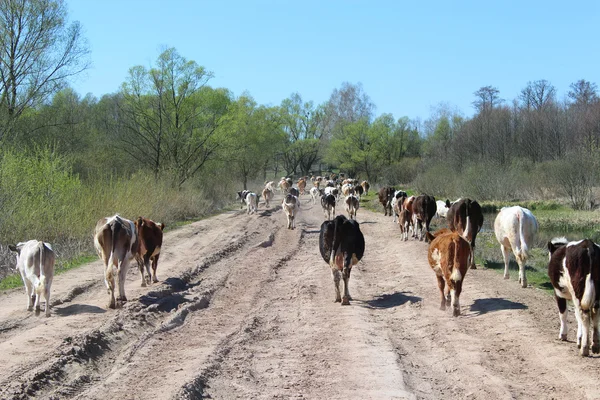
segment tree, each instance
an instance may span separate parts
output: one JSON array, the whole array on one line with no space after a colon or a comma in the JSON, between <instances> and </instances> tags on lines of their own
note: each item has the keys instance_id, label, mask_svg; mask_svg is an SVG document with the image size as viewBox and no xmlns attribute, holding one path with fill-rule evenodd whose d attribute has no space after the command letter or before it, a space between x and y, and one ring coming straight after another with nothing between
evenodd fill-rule
<instances>
[{"instance_id":1,"label":"tree","mask_svg":"<svg viewBox=\"0 0 600 400\"><path fill-rule=\"evenodd\" d=\"M568 92L568 96L576 105L581 106L586 106L598 102L597 85L588 81L582 79L570 85L571 90Z\"/></svg>"},{"instance_id":2,"label":"tree","mask_svg":"<svg viewBox=\"0 0 600 400\"><path fill-rule=\"evenodd\" d=\"M480 113L491 110L496 106L500 104L505 100L499 98L499 90L491 85L482 87L474 93L476 99L473 104L477 111Z\"/></svg>"},{"instance_id":3,"label":"tree","mask_svg":"<svg viewBox=\"0 0 600 400\"><path fill-rule=\"evenodd\" d=\"M67 79L88 68L89 62L86 56L89 52L80 25L77 21L67 24L67 7L63 0L0 0L0 140L16 136L13 130L15 122L26 109L36 106L64 87Z\"/></svg>"},{"instance_id":4,"label":"tree","mask_svg":"<svg viewBox=\"0 0 600 400\"><path fill-rule=\"evenodd\" d=\"M231 95L226 89L212 89L206 85L213 75L194 61L189 61L183 57L173 48L169 48L159 56L155 67L149 70L142 66L136 66L130 69L128 80L121 86L122 101L118 102L120 111L119 122L125 128L120 131L119 139L126 145L125 151L141 164L152 169L156 177L163 170L174 171L178 187L197 173L211 157L215 156L215 151L223 142L217 139L218 129L231 101Z\"/></svg>"}]
</instances>

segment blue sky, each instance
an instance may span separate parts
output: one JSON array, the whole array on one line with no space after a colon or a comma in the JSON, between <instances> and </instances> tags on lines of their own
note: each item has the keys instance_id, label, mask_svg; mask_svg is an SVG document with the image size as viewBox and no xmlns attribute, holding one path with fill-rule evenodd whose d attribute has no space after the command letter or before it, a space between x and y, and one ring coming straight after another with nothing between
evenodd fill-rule
<instances>
[{"instance_id":1,"label":"blue sky","mask_svg":"<svg viewBox=\"0 0 600 400\"><path fill-rule=\"evenodd\" d=\"M342 82L361 83L375 105L377 114L390 113L397 117L428 119L433 107L442 102L448 103L468 116L472 115L473 92L485 85L497 86L503 99L513 100L528 81L547 79L557 88L559 99L565 96L571 83L583 78L600 85L600 2L588 1L353 1L251 1L66 0L70 19L80 21L91 49L92 68L73 82L72 86L82 95L90 92L97 96L117 91L129 68L135 65L151 66L164 47L175 47L181 55L202 65L215 74L210 86L228 88L237 96L247 90L259 104L276 105L296 91L305 99L320 104L328 99L333 89L341 87Z\"/></svg>"}]
</instances>

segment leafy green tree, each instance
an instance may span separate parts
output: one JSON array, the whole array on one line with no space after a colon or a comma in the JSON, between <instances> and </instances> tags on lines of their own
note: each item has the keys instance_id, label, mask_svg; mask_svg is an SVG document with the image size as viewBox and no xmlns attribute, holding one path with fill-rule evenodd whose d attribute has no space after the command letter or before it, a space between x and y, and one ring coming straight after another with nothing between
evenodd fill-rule
<instances>
[{"instance_id":1,"label":"leafy green tree","mask_svg":"<svg viewBox=\"0 0 600 400\"><path fill-rule=\"evenodd\" d=\"M90 65L87 56L89 51L82 33L82 29L78 22L67 24L67 6L63 0L1 0L0 5L0 140L5 141L7 137L14 138L16 133L14 129L16 121L28 109L38 106L66 84L67 79L85 70Z\"/></svg>"}]
</instances>

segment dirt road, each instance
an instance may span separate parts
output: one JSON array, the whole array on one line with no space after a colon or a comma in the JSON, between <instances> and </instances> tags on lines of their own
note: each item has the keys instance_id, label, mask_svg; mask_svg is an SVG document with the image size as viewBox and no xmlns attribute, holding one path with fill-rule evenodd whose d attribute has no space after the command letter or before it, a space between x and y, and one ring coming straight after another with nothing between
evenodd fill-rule
<instances>
[{"instance_id":1,"label":"dirt road","mask_svg":"<svg viewBox=\"0 0 600 400\"><path fill-rule=\"evenodd\" d=\"M463 315L454 319L449 312L440 311L436 279L426 260L427 244L415 241L400 242L398 228L389 218L360 208L357 216L366 240L365 258L354 268L350 284L351 306L334 303L334 289L329 269L318 253L318 231L323 218L320 205L312 206L304 196L296 231L285 230L285 218L280 208L261 209L256 216L234 211L192 224L166 235L158 269L159 284L142 289L137 268L131 268L126 286L129 302L117 311L105 309L108 297L102 279L102 267L99 261L56 277L52 289L52 318L25 311L26 299L23 289L0 293L0 398L159 399L406 399L533 399L600 398L600 358L579 358L574 341L576 326L572 312L569 316L569 342L558 341L558 314L553 298L539 290L522 288L492 271L477 269L467 273L461 301Z\"/></svg>"}]
</instances>

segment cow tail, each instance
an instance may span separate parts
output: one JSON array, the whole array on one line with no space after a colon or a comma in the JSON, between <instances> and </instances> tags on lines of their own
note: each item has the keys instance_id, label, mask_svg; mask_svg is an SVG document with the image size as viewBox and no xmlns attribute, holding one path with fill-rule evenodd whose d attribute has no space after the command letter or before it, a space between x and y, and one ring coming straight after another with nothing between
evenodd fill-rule
<instances>
[{"instance_id":1,"label":"cow tail","mask_svg":"<svg viewBox=\"0 0 600 400\"><path fill-rule=\"evenodd\" d=\"M115 251L117 239L118 234L121 228L121 224L119 222L117 218L112 222L111 228L112 234L112 241L111 252L108 263L106 271L106 279L111 282L111 277L113 278L118 274L114 266L114 261Z\"/></svg>"},{"instance_id":2,"label":"cow tail","mask_svg":"<svg viewBox=\"0 0 600 400\"><path fill-rule=\"evenodd\" d=\"M46 278L44 274L44 268L45 246L43 242L42 241L40 248L40 266L39 264L40 272L40 277L38 281L34 284L34 291L38 294L42 292L45 286L46 280Z\"/></svg>"},{"instance_id":3,"label":"cow tail","mask_svg":"<svg viewBox=\"0 0 600 400\"><path fill-rule=\"evenodd\" d=\"M594 304L596 295L596 290L592 276L593 261L590 247L588 247L587 250L589 261L589 272L586 277L585 282L585 287L583 295L581 301L581 308L584 310L590 310Z\"/></svg>"},{"instance_id":4,"label":"cow tail","mask_svg":"<svg viewBox=\"0 0 600 400\"><path fill-rule=\"evenodd\" d=\"M472 224L470 216L469 217L470 212L469 208L470 204L470 200L465 202L466 214L466 224L465 229L463 233L463 237L470 243L471 242L470 237L472 230Z\"/></svg>"},{"instance_id":5,"label":"cow tail","mask_svg":"<svg viewBox=\"0 0 600 400\"><path fill-rule=\"evenodd\" d=\"M335 218L337 219L334 219L334 233L333 237L331 253L330 260L330 265L333 269L336 266L335 261L336 263L336 258L338 247L340 247L338 241L339 243L340 239L337 234L338 230L338 223L339 219Z\"/></svg>"},{"instance_id":6,"label":"cow tail","mask_svg":"<svg viewBox=\"0 0 600 400\"><path fill-rule=\"evenodd\" d=\"M517 217L519 220L519 237L520 245L521 246L517 245L517 252L516 257L520 259L522 263L527 260L528 256L528 252L529 250L525 239L523 222L524 216L521 210L517 213Z\"/></svg>"},{"instance_id":7,"label":"cow tail","mask_svg":"<svg viewBox=\"0 0 600 400\"><path fill-rule=\"evenodd\" d=\"M462 280L462 275L460 271L460 242L461 238L457 236L454 239L452 245L454 249L454 253L452 271L450 279L455 282ZM470 259L470 254L469 257Z\"/></svg>"}]
</instances>

